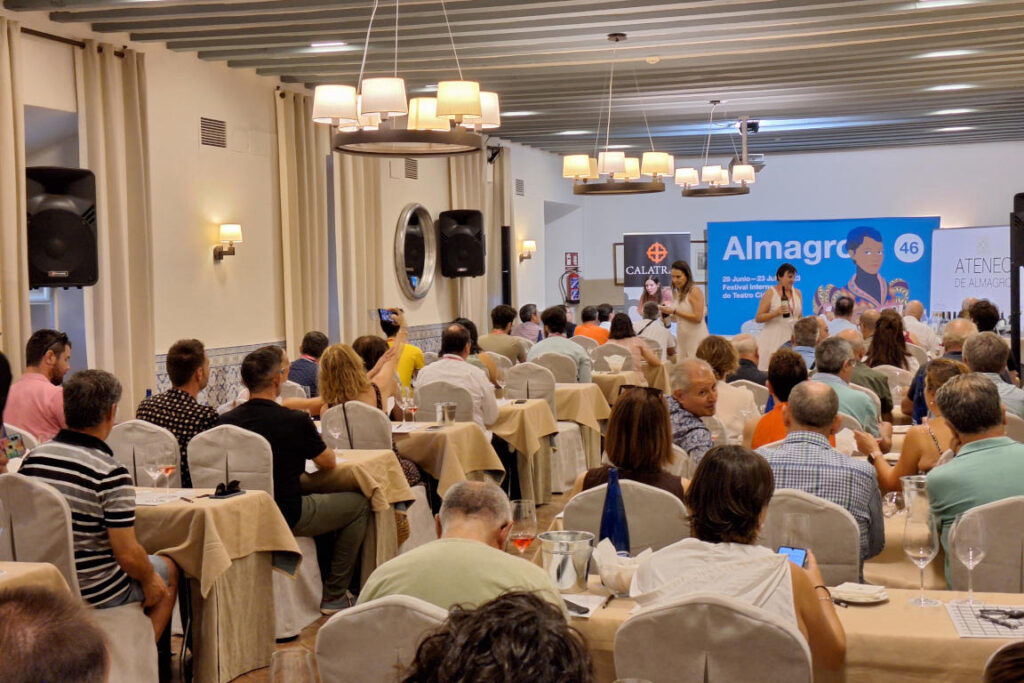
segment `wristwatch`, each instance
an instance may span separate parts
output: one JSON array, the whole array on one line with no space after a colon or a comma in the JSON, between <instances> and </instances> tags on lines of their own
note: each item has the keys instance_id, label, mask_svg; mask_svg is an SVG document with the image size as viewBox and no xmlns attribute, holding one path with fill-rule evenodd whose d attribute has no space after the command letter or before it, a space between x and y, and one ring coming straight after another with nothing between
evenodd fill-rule
<instances>
[{"instance_id":1,"label":"wristwatch","mask_svg":"<svg viewBox=\"0 0 1024 683\"><path fill-rule=\"evenodd\" d=\"M876 457L882 457L882 454L879 452L878 456L876 456L872 453L868 453L866 457L867 457L868 462L873 465Z\"/></svg>"}]
</instances>

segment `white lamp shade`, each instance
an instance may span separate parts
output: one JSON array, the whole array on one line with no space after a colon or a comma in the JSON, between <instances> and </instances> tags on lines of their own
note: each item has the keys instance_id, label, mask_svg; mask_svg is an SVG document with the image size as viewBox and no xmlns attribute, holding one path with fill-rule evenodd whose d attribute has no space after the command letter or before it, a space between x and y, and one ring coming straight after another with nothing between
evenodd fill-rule
<instances>
[{"instance_id":1,"label":"white lamp shade","mask_svg":"<svg viewBox=\"0 0 1024 683\"><path fill-rule=\"evenodd\" d=\"M669 163L669 171L667 175L672 176L675 170L675 162L674 155L668 155Z\"/></svg>"},{"instance_id":2,"label":"white lamp shade","mask_svg":"<svg viewBox=\"0 0 1024 683\"><path fill-rule=\"evenodd\" d=\"M319 85L315 89L312 117L315 123L338 125L340 123L356 123L358 118L355 87L343 85Z\"/></svg>"},{"instance_id":3,"label":"white lamp shade","mask_svg":"<svg viewBox=\"0 0 1024 683\"><path fill-rule=\"evenodd\" d=\"M720 165L708 165L703 167L702 166L701 177L702 182L710 184L713 183L718 184L722 170Z\"/></svg>"},{"instance_id":4,"label":"white lamp shade","mask_svg":"<svg viewBox=\"0 0 1024 683\"><path fill-rule=\"evenodd\" d=\"M699 184L699 178L697 169L690 167L677 169L675 171L675 182L677 185L690 186Z\"/></svg>"},{"instance_id":5,"label":"white lamp shade","mask_svg":"<svg viewBox=\"0 0 1024 683\"><path fill-rule=\"evenodd\" d=\"M492 129L500 127L500 110L498 93L486 91L480 91L480 101L482 114L480 117L472 116L465 116L463 120L463 126L470 127L478 126L482 129Z\"/></svg>"},{"instance_id":6,"label":"white lamp shade","mask_svg":"<svg viewBox=\"0 0 1024 683\"><path fill-rule=\"evenodd\" d=\"M241 224L221 224L219 227L219 240L224 243L234 242L235 243L243 243Z\"/></svg>"},{"instance_id":7,"label":"white lamp shade","mask_svg":"<svg viewBox=\"0 0 1024 683\"><path fill-rule=\"evenodd\" d=\"M362 83L362 112L369 114L376 113L384 117L403 116L408 113L408 108L403 78L387 77L365 78Z\"/></svg>"},{"instance_id":8,"label":"white lamp shade","mask_svg":"<svg viewBox=\"0 0 1024 683\"><path fill-rule=\"evenodd\" d=\"M600 174L608 175L612 174L625 172L625 153L614 151L599 152L598 161L598 170Z\"/></svg>"},{"instance_id":9,"label":"white lamp shade","mask_svg":"<svg viewBox=\"0 0 1024 683\"><path fill-rule=\"evenodd\" d=\"M522 245L522 253L535 253L537 249L537 245L535 240L523 240Z\"/></svg>"},{"instance_id":10,"label":"white lamp shade","mask_svg":"<svg viewBox=\"0 0 1024 683\"><path fill-rule=\"evenodd\" d=\"M563 158L563 177L576 179L589 177L590 172L590 158L586 155L568 155Z\"/></svg>"},{"instance_id":11,"label":"white lamp shade","mask_svg":"<svg viewBox=\"0 0 1024 683\"><path fill-rule=\"evenodd\" d=\"M742 164L733 165L732 172L733 182L741 182L747 184L751 184L755 182L755 171L752 165Z\"/></svg>"},{"instance_id":12,"label":"white lamp shade","mask_svg":"<svg viewBox=\"0 0 1024 683\"><path fill-rule=\"evenodd\" d=\"M450 130L450 120L436 116L437 99L430 97L417 97L411 99L409 103L409 113L407 123L407 130L433 130L446 131Z\"/></svg>"},{"instance_id":13,"label":"white lamp shade","mask_svg":"<svg viewBox=\"0 0 1024 683\"><path fill-rule=\"evenodd\" d=\"M670 162L670 157L667 153L659 152L644 152L642 156L642 161L640 167L640 171L642 175L658 177L659 176L668 176L672 174L672 170Z\"/></svg>"},{"instance_id":14,"label":"white lamp shade","mask_svg":"<svg viewBox=\"0 0 1024 683\"><path fill-rule=\"evenodd\" d=\"M639 179L641 174L640 171L640 158L628 157L625 160L625 170L619 173L615 173L612 177L616 179L631 180Z\"/></svg>"},{"instance_id":15,"label":"white lamp shade","mask_svg":"<svg viewBox=\"0 0 1024 683\"><path fill-rule=\"evenodd\" d=\"M444 117L460 117L469 116L482 117L481 96L478 82L470 81L440 81L438 85L437 98L437 115Z\"/></svg>"},{"instance_id":16,"label":"white lamp shade","mask_svg":"<svg viewBox=\"0 0 1024 683\"><path fill-rule=\"evenodd\" d=\"M360 94L357 98L357 110L359 117L359 127L365 130L378 130L381 118L380 113L364 113L362 106L362 97Z\"/></svg>"},{"instance_id":17,"label":"white lamp shade","mask_svg":"<svg viewBox=\"0 0 1024 683\"><path fill-rule=\"evenodd\" d=\"M722 169L720 173L719 181L719 185L726 185L730 184L730 177L728 169Z\"/></svg>"},{"instance_id":18,"label":"white lamp shade","mask_svg":"<svg viewBox=\"0 0 1024 683\"><path fill-rule=\"evenodd\" d=\"M587 177L588 180L598 180L600 176L598 169L598 160L593 157L589 157L588 160L589 169L589 173Z\"/></svg>"}]
</instances>

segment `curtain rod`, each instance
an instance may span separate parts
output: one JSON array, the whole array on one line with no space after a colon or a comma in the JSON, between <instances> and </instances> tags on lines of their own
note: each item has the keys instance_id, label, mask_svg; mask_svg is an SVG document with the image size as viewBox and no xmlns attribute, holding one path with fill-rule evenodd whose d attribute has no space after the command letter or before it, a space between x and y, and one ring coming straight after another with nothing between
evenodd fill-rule
<instances>
[{"instance_id":1,"label":"curtain rod","mask_svg":"<svg viewBox=\"0 0 1024 683\"><path fill-rule=\"evenodd\" d=\"M25 34L53 41L83 49L86 47L86 43L84 42L45 32L25 27L21 27L20 31ZM114 55L121 58L125 56L123 51L115 51Z\"/></svg>"}]
</instances>

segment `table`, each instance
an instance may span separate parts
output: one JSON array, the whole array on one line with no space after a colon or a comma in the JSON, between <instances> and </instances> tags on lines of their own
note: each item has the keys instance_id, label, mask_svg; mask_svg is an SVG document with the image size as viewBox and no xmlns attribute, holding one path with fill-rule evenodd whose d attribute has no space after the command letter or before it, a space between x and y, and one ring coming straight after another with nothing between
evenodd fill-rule
<instances>
[{"instance_id":1,"label":"table","mask_svg":"<svg viewBox=\"0 0 1024 683\"><path fill-rule=\"evenodd\" d=\"M35 587L40 587L57 592L70 593L70 589L62 574L53 564L47 563L25 562L0 562L0 590L11 589L30 586Z\"/></svg>"},{"instance_id":2,"label":"table","mask_svg":"<svg viewBox=\"0 0 1024 683\"><path fill-rule=\"evenodd\" d=\"M194 663L193 670L199 683L228 681L246 672L269 665L274 645L274 609L271 577L273 553L286 553L286 558L294 564L302 560L295 539L272 497L264 491L249 490L243 495L221 500L193 497L191 502L179 500L154 506L136 506L135 532L140 544L151 554L157 553L171 557L188 577L191 595Z\"/></svg>"},{"instance_id":3,"label":"table","mask_svg":"<svg viewBox=\"0 0 1024 683\"><path fill-rule=\"evenodd\" d=\"M634 371L623 371L618 373L606 372L593 372L591 381L599 387L609 405L613 405L619 394L619 388L623 385L646 385L646 380L641 373Z\"/></svg>"},{"instance_id":4,"label":"table","mask_svg":"<svg viewBox=\"0 0 1024 683\"><path fill-rule=\"evenodd\" d=\"M485 433L475 422L457 422L447 426L425 423L414 423L423 427L411 432L397 432L393 434L394 442L400 455L414 462L438 481L438 494L443 498L448 489L457 482L470 479L479 480L485 475L499 482L505 477L505 470L497 454L487 438Z\"/></svg>"},{"instance_id":5,"label":"table","mask_svg":"<svg viewBox=\"0 0 1024 683\"><path fill-rule=\"evenodd\" d=\"M516 401L499 402L499 417L490 427L493 433L507 442L516 452L522 498L534 500L536 504L543 504L551 501L551 464L549 436L557 434L557 424L547 401L540 399L520 399Z\"/></svg>"},{"instance_id":6,"label":"table","mask_svg":"<svg viewBox=\"0 0 1024 683\"><path fill-rule=\"evenodd\" d=\"M920 608L909 606L908 601L918 591L902 589L889 589L889 601L878 605L836 608L846 634L847 650L845 669L840 672L816 672L815 681L843 681L853 683L885 681L889 683L922 683L926 681L975 683L980 679L987 657L1007 641L999 639L960 639L944 607ZM596 681L615 681L613 653L615 631L628 618L636 603L632 600L615 598L589 619L572 618L572 625L584 635L594 662ZM1024 605L1024 594L975 593L978 598L990 604ZM967 593L926 591L927 596L944 601L964 597ZM588 593L607 594L597 577L592 576Z\"/></svg>"},{"instance_id":7,"label":"table","mask_svg":"<svg viewBox=\"0 0 1024 683\"><path fill-rule=\"evenodd\" d=\"M920 572L903 550L903 541L906 512L901 512L885 520L885 547L880 554L864 562L864 582L894 588L917 589L920 584ZM940 548L938 555L925 569L925 589L944 591L947 586L944 573L944 551Z\"/></svg>"},{"instance_id":8,"label":"table","mask_svg":"<svg viewBox=\"0 0 1024 683\"><path fill-rule=\"evenodd\" d=\"M300 483L304 493L320 493L360 491L370 502L374 522L368 527L361 551L361 583L365 583L374 569L397 555L398 549L397 526L393 504L403 502L413 502L414 496L394 452L390 450L335 450L337 466L332 469L302 475Z\"/></svg>"},{"instance_id":9,"label":"table","mask_svg":"<svg viewBox=\"0 0 1024 683\"><path fill-rule=\"evenodd\" d=\"M602 454L601 442L602 424L610 415L610 406L600 388L595 383L557 383L555 390L557 419L576 422L580 425L588 468L599 467Z\"/></svg>"},{"instance_id":10,"label":"table","mask_svg":"<svg viewBox=\"0 0 1024 683\"><path fill-rule=\"evenodd\" d=\"M659 366L650 366L645 364L642 371L648 386L659 389L664 393L668 394L672 393L669 371L669 366L666 362Z\"/></svg>"}]
</instances>

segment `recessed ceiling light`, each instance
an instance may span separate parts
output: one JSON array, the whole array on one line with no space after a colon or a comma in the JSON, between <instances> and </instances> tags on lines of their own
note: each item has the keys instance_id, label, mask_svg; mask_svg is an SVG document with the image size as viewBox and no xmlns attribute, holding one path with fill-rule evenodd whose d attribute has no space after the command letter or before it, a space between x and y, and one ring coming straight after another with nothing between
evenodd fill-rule
<instances>
[{"instance_id":1,"label":"recessed ceiling light","mask_svg":"<svg viewBox=\"0 0 1024 683\"><path fill-rule=\"evenodd\" d=\"M633 147L633 145L627 144L611 144L606 147L608 149L628 149Z\"/></svg>"},{"instance_id":2,"label":"recessed ceiling light","mask_svg":"<svg viewBox=\"0 0 1024 683\"><path fill-rule=\"evenodd\" d=\"M567 130L556 133L556 135L567 136L587 135L591 133L591 131L583 130Z\"/></svg>"},{"instance_id":3,"label":"recessed ceiling light","mask_svg":"<svg viewBox=\"0 0 1024 683\"><path fill-rule=\"evenodd\" d=\"M979 51L970 49L951 49L947 50L940 50L928 52L913 56L916 58L928 59L929 58L940 58L964 56L975 54Z\"/></svg>"},{"instance_id":4,"label":"recessed ceiling light","mask_svg":"<svg viewBox=\"0 0 1024 683\"><path fill-rule=\"evenodd\" d=\"M931 112L929 115L934 116L951 115L955 115L973 113L977 111L976 109L968 108L952 108L950 109L944 109Z\"/></svg>"},{"instance_id":5,"label":"recessed ceiling light","mask_svg":"<svg viewBox=\"0 0 1024 683\"><path fill-rule=\"evenodd\" d=\"M326 41L324 42L314 42L310 44L309 52L340 52L355 49L350 47L343 41Z\"/></svg>"},{"instance_id":6,"label":"recessed ceiling light","mask_svg":"<svg viewBox=\"0 0 1024 683\"><path fill-rule=\"evenodd\" d=\"M650 56L645 59L645 60L647 64L653 65L658 64L660 61L660 57L656 56Z\"/></svg>"},{"instance_id":7,"label":"recessed ceiling light","mask_svg":"<svg viewBox=\"0 0 1024 683\"><path fill-rule=\"evenodd\" d=\"M435 83L430 85L427 85L420 88L415 89L412 91L419 93L426 93L437 92L438 87Z\"/></svg>"},{"instance_id":8,"label":"recessed ceiling light","mask_svg":"<svg viewBox=\"0 0 1024 683\"><path fill-rule=\"evenodd\" d=\"M931 9L936 8L956 6L970 4L974 4L980 0L919 0L910 7L920 9Z\"/></svg>"},{"instance_id":9,"label":"recessed ceiling light","mask_svg":"<svg viewBox=\"0 0 1024 683\"><path fill-rule=\"evenodd\" d=\"M951 127L937 128L934 132L960 132L972 130L976 128L972 126L955 126Z\"/></svg>"},{"instance_id":10,"label":"recessed ceiling light","mask_svg":"<svg viewBox=\"0 0 1024 683\"><path fill-rule=\"evenodd\" d=\"M539 114L539 112L533 111L512 111L504 112L504 111L500 113L502 117L523 117L534 116Z\"/></svg>"},{"instance_id":11,"label":"recessed ceiling light","mask_svg":"<svg viewBox=\"0 0 1024 683\"><path fill-rule=\"evenodd\" d=\"M946 84L944 85L939 85L930 87L925 90L929 91L953 91L969 89L976 87L974 84Z\"/></svg>"}]
</instances>

